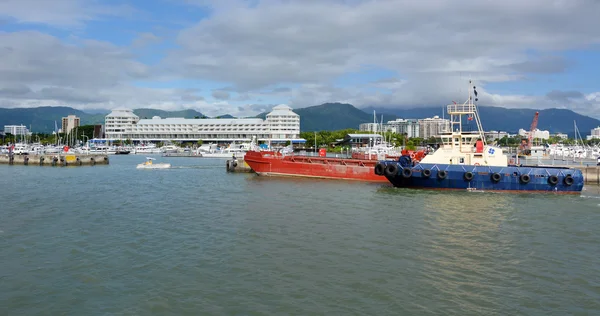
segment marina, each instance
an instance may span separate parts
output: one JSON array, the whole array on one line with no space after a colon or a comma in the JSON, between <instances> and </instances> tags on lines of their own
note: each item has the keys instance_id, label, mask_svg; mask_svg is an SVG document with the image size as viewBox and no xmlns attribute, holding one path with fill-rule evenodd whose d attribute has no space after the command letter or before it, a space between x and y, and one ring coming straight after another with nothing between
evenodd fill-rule
<instances>
[{"instance_id":1,"label":"marina","mask_svg":"<svg viewBox=\"0 0 600 316\"><path fill-rule=\"evenodd\" d=\"M109 160L108 155L96 154L71 154L57 153L55 154L44 154L24 155L4 154L0 154L0 164L11 165L40 166L84 166L105 165L109 164Z\"/></svg>"},{"instance_id":2,"label":"marina","mask_svg":"<svg viewBox=\"0 0 600 316\"><path fill-rule=\"evenodd\" d=\"M0 0L0 57L0 242L0 316L205 316L306 316L525 316L600 315L600 88L598 84L600 1L422 1L178 0L174 1Z\"/></svg>"},{"instance_id":3,"label":"marina","mask_svg":"<svg viewBox=\"0 0 600 316\"><path fill-rule=\"evenodd\" d=\"M600 187L587 184L581 195L508 194L397 189L389 184L282 177L262 177L246 173L227 173L224 169L225 160L210 159L154 157L173 166L164 170L135 170L144 156L122 155L110 156L110 165L102 168L35 168L0 165L2 179L18 179L2 189L0 244L3 251L0 311L18 315L63 314L198 315L198 311L208 314L321 314L326 310L333 314L355 315L442 314L452 308L464 315L516 315L583 314L594 315L600 312L597 286L591 277L597 272L600 235L597 231ZM73 291L56 291L66 287Z\"/></svg>"}]
</instances>

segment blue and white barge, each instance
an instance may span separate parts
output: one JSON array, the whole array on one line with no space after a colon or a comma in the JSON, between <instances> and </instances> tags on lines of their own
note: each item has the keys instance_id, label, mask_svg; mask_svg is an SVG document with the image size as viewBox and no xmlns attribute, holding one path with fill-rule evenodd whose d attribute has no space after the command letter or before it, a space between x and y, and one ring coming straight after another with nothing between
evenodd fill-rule
<instances>
[{"instance_id":1,"label":"blue and white barge","mask_svg":"<svg viewBox=\"0 0 600 316\"><path fill-rule=\"evenodd\" d=\"M488 191L513 191L518 192L529 191L565 193L579 193L583 190L584 178L581 171L577 169L555 167L527 166L515 164L509 164L509 159L503 152L501 148L486 144L480 118L469 86L469 99L463 104L454 104L446 106L451 119L450 130L445 132L440 135L442 143L436 151L427 155L420 161L414 161L407 155L402 156L398 161L380 161L375 167L375 174L386 177L395 187L433 189ZM473 131L463 131L463 125L475 123L476 127ZM477 91L473 86L473 95L477 97Z\"/></svg>"}]
</instances>

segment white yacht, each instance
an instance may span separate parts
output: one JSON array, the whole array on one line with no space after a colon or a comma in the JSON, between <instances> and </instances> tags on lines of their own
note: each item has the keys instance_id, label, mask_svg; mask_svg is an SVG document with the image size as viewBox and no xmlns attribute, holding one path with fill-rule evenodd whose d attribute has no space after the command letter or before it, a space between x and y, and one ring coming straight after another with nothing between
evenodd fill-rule
<instances>
[{"instance_id":1,"label":"white yacht","mask_svg":"<svg viewBox=\"0 0 600 316\"><path fill-rule=\"evenodd\" d=\"M220 147L215 144L203 145L197 149L197 155L200 155L205 158L230 158L233 156L239 157L243 157L246 153L251 147L251 143L243 143L239 144L232 143L228 147L224 148Z\"/></svg>"}]
</instances>

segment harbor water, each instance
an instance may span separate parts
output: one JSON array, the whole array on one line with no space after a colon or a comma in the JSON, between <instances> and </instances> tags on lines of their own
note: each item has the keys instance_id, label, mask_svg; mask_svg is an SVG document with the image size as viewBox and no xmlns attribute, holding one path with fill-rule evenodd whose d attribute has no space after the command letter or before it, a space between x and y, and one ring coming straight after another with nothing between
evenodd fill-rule
<instances>
[{"instance_id":1,"label":"harbor water","mask_svg":"<svg viewBox=\"0 0 600 316\"><path fill-rule=\"evenodd\" d=\"M227 173L224 159L157 157L157 162L169 162L174 168L162 170L139 170L134 167L146 156L111 156L110 164L84 167L0 166L3 183L0 194L0 315L450 315L600 315L600 187L587 185L578 196L527 193L443 192L392 188L388 185L326 180L262 177L247 173Z\"/></svg>"}]
</instances>

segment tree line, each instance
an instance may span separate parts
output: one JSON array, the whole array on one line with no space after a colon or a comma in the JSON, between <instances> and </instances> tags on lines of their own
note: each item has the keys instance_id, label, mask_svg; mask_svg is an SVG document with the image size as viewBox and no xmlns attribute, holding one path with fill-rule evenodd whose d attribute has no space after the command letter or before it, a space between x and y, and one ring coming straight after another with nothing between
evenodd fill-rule
<instances>
[{"instance_id":1,"label":"tree line","mask_svg":"<svg viewBox=\"0 0 600 316\"><path fill-rule=\"evenodd\" d=\"M44 145L61 143L64 144L74 145L79 142L84 142L100 135L94 135L94 125L83 125L72 130L68 135L65 133L52 134L42 133L34 133L27 136L7 134L0 138L0 145L5 145L11 143L15 143L23 141L25 137L27 142L38 142ZM364 131L360 131L356 129L344 129L333 131L301 132L299 137L306 140L305 147L314 148L316 139L317 148L326 147L332 150L342 150L344 146L335 145L338 141L344 139L347 134L373 134L373 132ZM428 139L418 138L410 138L405 134L396 133L388 131L383 133L384 138L394 146L399 147L404 147L411 149L421 146L438 144L442 141L438 138L432 137ZM518 147L524 137L518 135L511 137L505 136L495 141L490 138L487 139L488 143L494 144L505 147ZM533 143L545 143L549 144L560 143L567 145L576 145L575 139L565 139L557 137L551 137L547 140L541 140L535 139ZM129 139L124 140L118 140L113 143L116 145L128 145L134 143ZM583 140L583 144L594 145L600 143L600 139L595 139L591 140ZM200 146L203 142L200 140L195 143L186 143L187 146Z\"/></svg>"},{"instance_id":2,"label":"tree line","mask_svg":"<svg viewBox=\"0 0 600 316\"><path fill-rule=\"evenodd\" d=\"M55 134L43 133L33 133L30 135L13 135L9 133L0 138L0 145L6 145L20 142L39 143L43 145L61 144L76 145L77 143L89 140L100 135L94 135L94 125L84 125L75 128L68 133L59 133Z\"/></svg>"}]
</instances>

